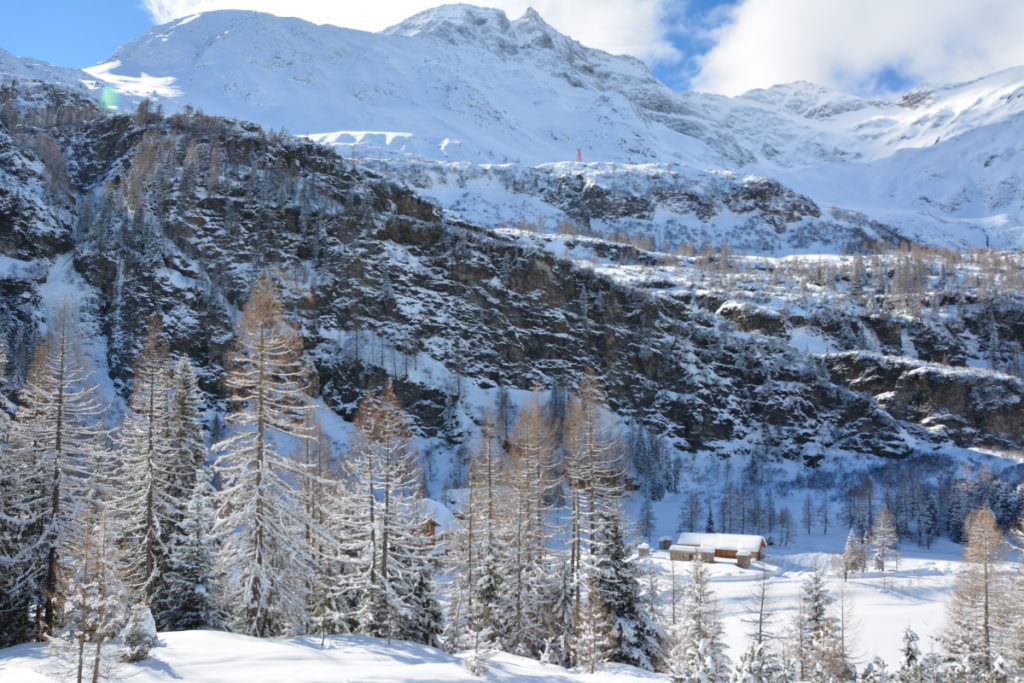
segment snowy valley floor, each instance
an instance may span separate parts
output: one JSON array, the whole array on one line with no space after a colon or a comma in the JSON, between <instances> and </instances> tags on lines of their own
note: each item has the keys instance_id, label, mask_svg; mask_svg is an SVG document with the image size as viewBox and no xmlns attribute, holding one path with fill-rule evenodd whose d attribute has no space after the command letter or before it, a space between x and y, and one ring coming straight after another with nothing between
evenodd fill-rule
<instances>
[{"instance_id":1,"label":"snowy valley floor","mask_svg":"<svg viewBox=\"0 0 1024 683\"><path fill-rule=\"evenodd\" d=\"M423 646L356 636L331 636L322 648L318 637L261 640L222 632L197 631L161 633L161 643L142 664L121 666L116 679L146 683L160 681L274 683L338 682L479 681L466 670L460 658ZM931 549L902 546L899 568L883 578L877 571L851 577L846 586L851 654L860 667L877 654L897 666L903 630L910 624L919 635L922 652L934 649L932 637L942 632L945 606L962 553L962 547L940 539ZM838 537L807 536L791 549L769 549L770 596L777 611L773 629L779 634L788 626L802 582L815 565L830 566L834 553L841 548ZM740 569L728 559L712 564L713 587L720 603L731 657L736 661L745 646L753 592L760 577L760 568ZM620 683L668 679L629 667L612 665L595 674L572 672L519 657L497 654L486 680L497 682L547 681L566 683L577 681ZM40 683L52 681L45 647L32 643L0 651L0 683ZM665 551L655 551L651 559L657 570L663 615L667 620L671 613L671 564ZM839 597L841 578L827 568L828 584L834 597ZM674 563L680 590L689 573L689 563Z\"/></svg>"}]
</instances>

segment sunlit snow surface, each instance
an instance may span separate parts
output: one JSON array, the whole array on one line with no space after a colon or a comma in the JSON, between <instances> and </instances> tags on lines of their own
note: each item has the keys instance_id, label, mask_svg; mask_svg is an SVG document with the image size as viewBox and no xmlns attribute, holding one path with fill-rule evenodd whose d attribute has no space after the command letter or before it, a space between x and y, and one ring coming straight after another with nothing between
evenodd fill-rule
<instances>
[{"instance_id":1,"label":"sunlit snow surface","mask_svg":"<svg viewBox=\"0 0 1024 683\"><path fill-rule=\"evenodd\" d=\"M720 560L709 567L714 591L720 603L730 656L737 662L746 645L753 593L764 570L768 573L775 634L781 635L792 618L803 580L816 565L826 568L828 588L838 600L842 591L847 608L847 629L852 659L862 665L878 654L894 666L899 664L902 632L910 624L919 635L922 652L934 649L933 636L941 633L945 609L962 548L941 540L929 550L905 544L897 567L885 577L875 571L853 576L845 583L830 569L846 535L844 530L824 536L816 535L799 539L791 549L770 547L768 560L743 570L731 560ZM331 681L401 682L481 680L470 675L462 663L467 653L454 656L420 645L355 636L331 636L321 648L320 638L260 639L212 631L162 632L160 646L152 651L150 658L137 665L123 665L118 676L140 683L181 680L197 683L261 683ZM569 671L516 656L499 653L486 680L512 683L537 681L619 683L668 679L663 676L620 665L607 665L596 674ZM0 650L0 681L24 683L51 681L44 646L33 644ZM648 561L657 572L662 619L671 622L672 577L675 573L678 595L687 580L690 563L668 561L665 551L656 550Z\"/></svg>"},{"instance_id":2,"label":"sunlit snow surface","mask_svg":"<svg viewBox=\"0 0 1024 683\"><path fill-rule=\"evenodd\" d=\"M770 177L813 199L825 212L833 207L855 211L895 228L909 240L951 247L1024 247L1024 67L1011 68L967 83L917 88L890 100L858 98L805 82L783 84L733 97L674 91L652 77L641 61L588 48L555 31L533 12L511 21L498 11L459 5L427 10L383 32L369 33L235 9L194 15L155 27L85 74L0 54L0 72L119 90L119 110L128 110L143 96L156 98L168 114L189 105L204 112L249 120L335 145L347 158L384 160L389 176L408 183L456 215L486 225L498 225L515 210L552 225L567 217L530 183L530 168L574 160L579 149L585 162L603 162L616 178L590 167L575 169L588 182L641 186L651 178L650 163L658 173L689 167L688 181L704 182L699 175L720 170ZM667 206L640 220L615 221L612 230L656 236L667 231L703 233L710 244L743 240L744 221L725 214L706 223ZM517 165L525 182L508 188L501 180L508 173L488 164ZM442 168L407 167L410 162L442 164ZM777 253L741 242L748 252ZM846 247L839 239L830 244L834 252Z\"/></svg>"}]
</instances>

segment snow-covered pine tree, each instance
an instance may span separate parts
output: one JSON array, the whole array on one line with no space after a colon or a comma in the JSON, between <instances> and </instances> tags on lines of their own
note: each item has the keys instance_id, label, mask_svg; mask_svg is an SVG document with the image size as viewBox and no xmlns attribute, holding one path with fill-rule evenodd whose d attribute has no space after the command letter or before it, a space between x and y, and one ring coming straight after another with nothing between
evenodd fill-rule
<instances>
[{"instance_id":1,"label":"snow-covered pine tree","mask_svg":"<svg viewBox=\"0 0 1024 683\"><path fill-rule=\"evenodd\" d=\"M116 440L120 461L119 477L114 493L119 516L123 523L122 540L127 585L141 601L155 611L158 605L168 598L167 572L171 536L180 517L179 510L183 502L171 485L170 475L174 470L174 452L168 427L168 411L171 388L169 362L166 349L160 343L160 323L155 319L150 322L141 351L137 357L133 371L132 393L129 399L127 412Z\"/></svg>"},{"instance_id":2,"label":"snow-covered pine tree","mask_svg":"<svg viewBox=\"0 0 1024 683\"><path fill-rule=\"evenodd\" d=\"M0 338L0 648L29 640L33 636L29 610L36 582L29 568L33 557L33 541L37 533L32 524L31 509L26 505L33 499L23 487L29 463L21 461L9 446L9 428L8 403L2 391L6 383L6 345Z\"/></svg>"},{"instance_id":3,"label":"snow-covered pine tree","mask_svg":"<svg viewBox=\"0 0 1024 683\"><path fill-rule=\"evenodd\" d=\"M596 566L590 559L597 517L611 510L623 493L622 445L618 434L609 423L607 399L595 374L591 371L586 371L580 381L578 391L569 399L564 426L564 465L568 505L570 563L574 587L574 620L580 633L587 632L590 645L603 636L588 622L584 621L584 609L589 620L599 613L584 604L589 577L587 572Z\"/></svg>"},{"instance_id":4,"label":"snow-covered pine tree","mask_svg":"<svg viewBox=\"0 0 1024 683\"><path fill-rule=\"evenodd\" d=\"M510 619L507 643L511 651L538 657L551 634L542 627L552 606L543 602L530 586L559 580L547 573L552 565L549 560L554 553L549 542L552 534L548 520L549 500L558 482L554 476L553 455L554 442L553 427L537 397L538 388L532 398L525 402L510 433L508 452L501 475L501 486L509 493L506 507L499 516L498 541L507 552L509 571L505 579L504 601L509 605Z\"/></svg>"},{"instance_id":5,"label":"snow-covered pine tree","mask_svg":"<svg viewBox=\"0 0 1024 683\"><path fill-rule=\"evenodd\" d=\"M624 663L651 671L660 670L665 659L664 644L665 636L642 600L638 566L628 556L623 536L621 515L613 511L600 517L592 552L596 559L596 573L590 580L589 600L597 603L611 624L608 630L609 647L601 657L608 661Z\"/></svg>"},{"instance_id":6,"label":"snow-covered pine tree","mask_svg":"<svg viewBox=\"0 0 1024 683\"><path fill-rule=\"evenodd\" d=\"M860 538L855 532L853 528L850 528L847 538L842 557L844 582L847 579L850 572L863 572L865 568L866 562L864 546Z\"/></svg>"},{"instance_id":7,"label":"snow-covered pine tree","mask_svg":"<svg viewBox=\"0 0 1024 683\"><path fill-rule=\"evenodd\" d=\"M105 680L111 676L120 658L120 653L109 646L119 634L127 616L130 593L121 580L121 571L114 530L106 503L99 499L97 488L93 488L75 502L64 550L65 572L61 577L60 630L49 638L49 647L54 656L59 676L79 682Z\"/></svg>"},{"instance_id":8,"label":"snow-covered pine tree","mask_svg":"<svg viewBox=\"0 0 1024 683\"><path fill-rule=\"evenodd\" d=\"M925 679L925 670L919 646L919 636L909 625L904 631L902 638L903 644L901 650L902 658L900 668L896 674L896 679L901 683L924 683Z\"/></svg>"},{"instance_id":9,"label":"snow-covered pine tree","mask_svg":"<svg viewBox=\"0 0 1024 683\"><path fill-rule=\"evenodd\" d=\"M192 494L198 473L206 464L208 452L206 444L207 435L202 420L202 396L192 364L187 356L181 355L173 368L172 387L167 419L168 440L171 450L168 477L168 487L170 498L181 502L177 512L179 521L184 514L183 504Z\"/></svg>"},{"instance_id":10,"label":"snow-covered pine tree","mask_svg":"<svg viewBox=\"0 0 1024 683\"><path fill-rule=\"evenodd\" d=\"M202 421L202 398L191 362L186 356L180 356L173 370L166 423L167 459L164 479L167 499L171 504L167 512L168 520L171 524L167 550L169 575L167 589L157 594L154 615L161 630L175 630L210 627L220 624L215 602L220 596L214 588L212 561L215 556L218 541L213 534L213 525L216 519L216 503L207 464L206 434Z\"/></svg>"},{"instance_id":11,"label":"snow-covered pine tree","mask_svg":"<svg viewBox=\"0 0 1024 683\"><path fill-rule=\"evenodd\" d=\"M4 445L8 442L10 423L10 414L14 407L10 404L6 395L7 387L7 349L6 342L1 334L0 336L0 444Z\"/></svg>"},{"instance_id":12,"label":"snow-covered pine tree","mask_svg":"<svg viewBox=\"0 0 1024 683\"><path fill-rule=\"evenodd\" d=\"M1007 601L1003 598L1009 591L1007 578L1001 566L1007 550L1005 540L991 511L986 507L973 511L963 523L967 540L962 567L955 580L952 596L947 607L947 619L943 638L950 675L980 680L992 673L1000 654L1001 632L1007 625Z\"/></svg>"},{"instance_id":13,"label":"snow-covered pine tree","mask_svg":"<svg viewBox=\"0 0 1024 683\"><path fill-rule=\"evenodd\" d=\"M792 629L789 646L789 659L798 663L801 680L848 680L852 671L846 655L838 618L832 614L831 606L834 600L827 590L823 573L819 568L803 581L803 590Z\"/></svg>"},{"instance_id":14,"label":"snow-covered pine tree","mask_svg":"<svg viewBox=\"0 0 1024 683\"><path fill-rule=\"evenodd\" d=\"M196 472L193 488L187 501L182 519L178 522L170 540L167 580L167 597L161 604L159 619L165 630L187 630L219 627L222 621L219 609L221 583L214 571L219 539L213 534L216 520L216 506L215 493L205 466Z\"/></svg>"},{"instance_id":15,"label":"snow-covered pine tree","mask_svg":"<svg viewBox=\"0 0 1024 683\"><path fill-rule=\"evenodd\" d=\"M215 464L224 482L218 496L219 507L217 531L225 537L218 554L218 570L225 578L224 604L234 628L243 633L261 637L303 630L306 616L308 584L305 579L313 570L310 553L303 539L303 530L308 521L297 496L295 477L303 475L302 466L283 455L278 448L283 439L309 439L307 416L310 408L306 390L310 376L300 357L302 341L286 317L272 281L266 275L257 283L237 325L235 347L229 358L225 384L230 392L231 410L227 418L232 433L213 448L221 454Z\"/></svg>"},{"instance_id":16,"label":"snow-covered pine tree","mask_svg":"<svg viewBox=\"0 0 1024 683\"><path fill-rule=\"evenodd\" d=\"M876 517L871 530L870 541L873 551L873 561L875 569L884 572L886 568L886 562L892 559L894 563L898 563L897 545L898 539L895 522L888 506L883 504Z\"/></svg>"},{"instance_id":17,"label":"snow-covered pine tree","mask_svg":"<svg viewBox=\"0 0 1024 683\"><path fill-rule=\"evenodd\" d=\"M80 498L86 483L99 484L99 479L107 476L106 431L100 422L102 408L98 393L80 349L77 314L68 302L56 311L48 332L37 348L19 397L19 408L11 430L10 445L11 469L18 478L9 496L17 513L18 545L9 580L19 586L34 604L31 609L36 616L38 632L50 634L54 631L62 598L59 578L64 571L63 548L67 541L72 509Z\"/></svg>"},{"instance_id":18,"label":"snow-covered pine tree","mask_svg":"<svg viewBox=\"0 0 1024 683\"><path fill-rule=\"evenodd\" d=\"M355 420L356 429L348 456L343 464L343 475L349 499L343 507L348 512L339 523L340 536L353 551L346 577L348 598L358 605L355 617L357 631L378 637L395 638L416 630L409 607L415 602L413 593L424 563L429 561L422 549L423 523L422 508L419 501L423 478L418 457L412 441L413 435L409 419L389 382L383 390L367 394L360 403Z\"/></svg>"},{"instance_id":19,"label":"snow-covered pine tree","mask_svg":"<svg viewBox=\"0 0 1024 683\"><path fill-rule=\"evenodd\" d=\"M669 669L673 683L689 683L693 681L704 681L711 683L729 680L731 663L725 651L719 607L710 584L710 576L703 562L698 558L692 564L690 580L685 589L679 623L674 634L674 642L669 659Z\"/></svg>"}]
</instances>

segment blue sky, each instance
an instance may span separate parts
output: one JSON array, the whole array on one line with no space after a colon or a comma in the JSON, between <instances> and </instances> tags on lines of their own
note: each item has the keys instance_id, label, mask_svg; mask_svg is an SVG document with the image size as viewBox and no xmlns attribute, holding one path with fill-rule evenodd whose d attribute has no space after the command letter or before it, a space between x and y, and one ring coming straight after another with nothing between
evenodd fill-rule
<instances>
[{"instance_id":1,"label":"blue sky","mask_svg":"<svg viewBox=\"0 0 1024 683\"><path fill-rule=\"evenodd\" d=\"M16 55L41 59L61 66L76 67L90 66L110 56L118 46L146 32L156 21L140 0L42 0L20 7L16 13L8 13L0 24L0 47ZM718 7L732 4L736 0L695 0L670 9L671 23L691 27L689 31L676 27L670 28L667 35L684 56L682 61L662 61L651 63L652 70L657 77L676 88L686 89L690 75L696 71L695 58L709 49L712 42L692 28L703 25Z\"/></svg>"},{"instance_id":2,"label":"blue sky","mask_svg":"<svg viewBox=\"0 0 1024 683\"><path fill-rule=\"evenodd\" d=\"M923 82L941 83L965 80L1024 62L1024 2L1017 0L726 0L565 0L484 0L478 3L500 7L514 19L531 3L550 24L588 45L644 58L656 76L676 89L697 89L732 94L794 80L807 80L861 95L889 94ZM144 33L151 25L200 10L234 7L255 9L367 30L378 30L435 3L428 0L389 0L372 4L359 0L38 0L16 5L14 0L3 0L7 7L0 22L0 47L19 56L35 57L63 66L83 67L105 60L120 45Z\"/></svg>"}]
</instances>

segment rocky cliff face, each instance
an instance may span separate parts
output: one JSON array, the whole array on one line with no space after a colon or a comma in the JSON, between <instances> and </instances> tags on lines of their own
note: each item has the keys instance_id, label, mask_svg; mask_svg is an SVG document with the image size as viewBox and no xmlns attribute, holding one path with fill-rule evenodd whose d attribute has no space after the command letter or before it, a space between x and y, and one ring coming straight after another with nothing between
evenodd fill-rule
<instances>
[{"instance_id":1,"label":"rocky cliff face","mask_svg":"<svg viewBox=\"0 0 1024 683\"><path fill-rule=\"evenodd\" d=\"M529 222L546 231L568 224L580 231L607 237L616 236L670 251L686 246L727 245L732 249L762 254L843 251L862 251L881 245L897 245L906 239L896 230L857 212L825 207L770 178L725 172L706 172L675 164L556 163L530 167L512 164L480 165L457 163L380 160L361 160L357 163L403 183L434 200L451 215L490 227Z\"/></svg>"},{"instance_id":2,"label":"rocky cliff face","mask_svg":"<svg viewBox=\"0 0 1024 683\"><path fill-rule=\"evenodd\" d=\"M255 278L268 270L280 282L289 315L300 325L324 404L348 419L363 389L391 375L430 449L442 459L468 438L483 407L498 401L500 388L523 391L571 385L587 366L599 372L617 413L667 437L682 453L702 450L724 454L757 447L773 455L815 463L854 452L897 457L953 437L928 428L927 416L948 408L971 424L957 434L956 442L1019 444L1020 382L1006 381L985 395L1000 417L988 419L951 397L924 400L903 371L880 373L868 384L866 361L842 362L805 353L768 324L750 322L723 309L724 293L662 290L650 276L631 283L572 256L579 248L621 267L656 269L659 257L628 246L586 238L565 238L555 248L529 233L495 231L444 218L436 205L365 169L356 168L325 147L243 123L196 114L114 116L101 113L73 93L20 80L3 85L0 98L5 113L0 131L0 282L0 329L13 353L15 378L22 374L49 307L68 294L78 300L87 324L102 342L91 346L98 366L123 396L146 321L157 314L172 348L193 358L216 408L223 355L231 343L233 321ZM748 201L756 207L760 201L756 185ZM800 212L815 210L793 199Z\"/></svg>"}]
</instances>

